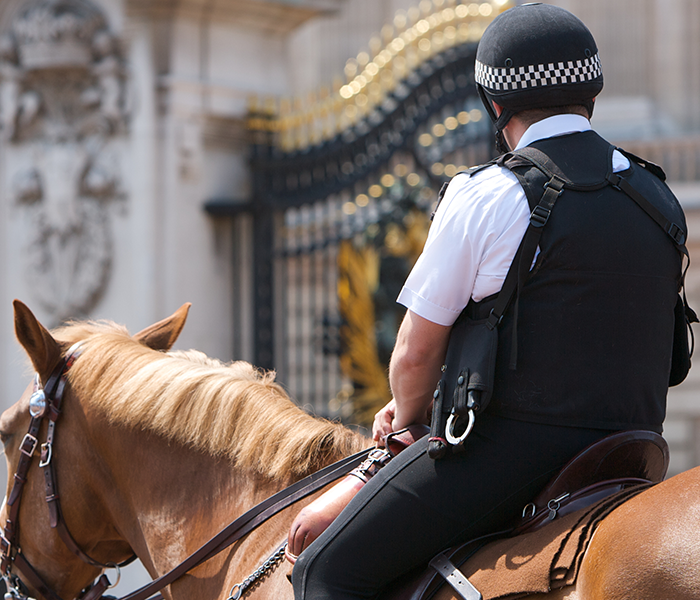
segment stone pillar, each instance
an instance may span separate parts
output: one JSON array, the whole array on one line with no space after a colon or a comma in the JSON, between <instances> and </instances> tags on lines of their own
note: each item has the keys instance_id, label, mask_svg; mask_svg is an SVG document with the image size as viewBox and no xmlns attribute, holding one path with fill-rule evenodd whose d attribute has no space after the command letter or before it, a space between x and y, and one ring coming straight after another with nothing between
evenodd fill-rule
<instances>
[{"instance_id":1,"label":"stone pillar","mask_svg":"<svg viewBox=\"0 0 700 600\"><path fill-rule=\"evenodd\" d=\"M18 399L30 376L25 371L26 359L13 338L11 300L17 297L29 305L48 328L68 317L86 317L107 297L115 270L115 235L128 203L123 167L133 105L123 46L99 5L87 1L37 2L10 0L0 10L0 206L2 242L0 249L0 314L1 354L0 377L4 407Z\"/></svg>"}]
</instances>

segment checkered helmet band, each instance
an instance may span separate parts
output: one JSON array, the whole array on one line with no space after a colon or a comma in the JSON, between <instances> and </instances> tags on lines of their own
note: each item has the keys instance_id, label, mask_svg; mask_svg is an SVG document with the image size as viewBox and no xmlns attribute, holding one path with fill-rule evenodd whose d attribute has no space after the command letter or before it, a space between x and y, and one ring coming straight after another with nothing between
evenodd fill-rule
<instances>
[{"instance_id":1,"label":"checkered helmet band","mask_svg":"<svg viewBox=\"0 0 700 600\"><path fill-rule=\"evenodd\" d=\"M475 81L489 91L510 91L566 84L572 84L588 82L602 76L602 69L598 52L591 57L581 60L506 68L491 67L477 60L475 66Z\"/></svg>"}]
</instances>

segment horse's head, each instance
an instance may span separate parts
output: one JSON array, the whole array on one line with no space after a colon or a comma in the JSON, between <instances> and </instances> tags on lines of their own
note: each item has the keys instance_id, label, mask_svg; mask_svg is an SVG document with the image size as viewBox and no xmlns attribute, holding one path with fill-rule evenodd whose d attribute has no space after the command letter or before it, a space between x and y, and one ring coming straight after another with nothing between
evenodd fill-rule
<instances>
[{"instance_id":1,"label":"horse's head","mask_svg":"<svg viewBox=\"0 0 700 600\"><path fill-rule=\"evenodd\" d=\"M5 526L3 546L11 545L3 557L3 577L32 597L52 600L76 598L104 568L128 560L133 554L133 550L113 523L108 507L102 502L101 488L109 478L108 471L91 441L87 422L88 416L79 399L66 384L66 374L78 353L72 353L69 342L47 331L24 304L15 300L15 329L18 340L28 355L38 376L18 402L3 413L0 419L0 435L4 447L9 476L7 492L0 514L0 526ZM153 350L168 350L176 340L185 322L189 305L185 305L174 314L133 337ZM42 397L35 395L30 409L30 397L41 389L47 397L42 415ZM58 501L47 502L47 496L58 496Z\"/></svg>"}]
</instances>

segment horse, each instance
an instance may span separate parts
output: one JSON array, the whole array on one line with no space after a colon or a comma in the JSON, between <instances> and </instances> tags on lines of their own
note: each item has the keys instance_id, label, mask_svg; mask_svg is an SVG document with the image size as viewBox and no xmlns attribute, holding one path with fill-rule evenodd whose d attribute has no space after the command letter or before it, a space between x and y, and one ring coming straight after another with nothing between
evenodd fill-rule
<instances>
[{"instance_id":1,"label":"horse","mask_svg":"<svg viewBox=\"0 0 700 600\"><path fill-rule=\"evenodd\" d=\"M170 351L185 323L188 307L132 336L122 327L110 322L73 322L49 333L22 302L15 301L15 332L43 384L74 343L82 343L69 372L51 459L56 472L65 523L79 549L95 559L97 566L86 563L70 551L51 525L44 496L43 475L35 460L28 470L18 517L18 544L43 581L62 599L76 598L103 571L101 565L116 565L136 555L153 578L169 571L251 506L335 460L372 445L371 440L338 423L311 416L295 405L272 375L241 361L226 365L197 351ZM585 555L576 585L537 597L550 600L669 598L680 600L700 599L700 472L696 468L645 491L618 508L600 524ZM166 600L230 598L237 585L257 569L286 538L290 524L307 499L280 512L238 542L175 581L162 592ZM30 420L29 404L35 385L31 382L21 399L0 417L0 432L10 475L16 471ZM289 565L273 568L245 594L251 600L292 600ZM435 597L439 600L458 599L450 587L445 585ZM0 513L3 524L9 513L7 496ZM25 580L32 597L42 597ZM46 424L36 437L46 440Z\"/></svg>"}]
</instances>

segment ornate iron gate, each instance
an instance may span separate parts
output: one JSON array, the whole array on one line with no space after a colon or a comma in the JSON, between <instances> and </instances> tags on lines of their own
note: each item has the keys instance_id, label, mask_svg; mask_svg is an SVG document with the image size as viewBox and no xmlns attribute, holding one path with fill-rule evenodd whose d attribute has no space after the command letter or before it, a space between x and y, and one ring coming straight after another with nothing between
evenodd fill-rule
<instances>
[{"instance_id":1,"label":"ornate iron gate","mask_svg":"<svg viewBox=\"0 0 700 600\"><path fill-rule=\"evenodd\" d=\"M252 149L254 234L255 362L261 367L277 368L279 378L297 401L318 414L366 423L376 407L389 398L385 367L401 315L393 301L427 234L428 216L440 185L463 168L489 159L493 155L492 128L481 108L474 84L474 59L477 39L504 2L451 5L435 0L435 10L400 28L371 61L366 54L348 62L349 83L332 94L323 94L303 112L282 103L279 109L252 108L248 125L255 137Z\"/></svg>"}]
</instances>

